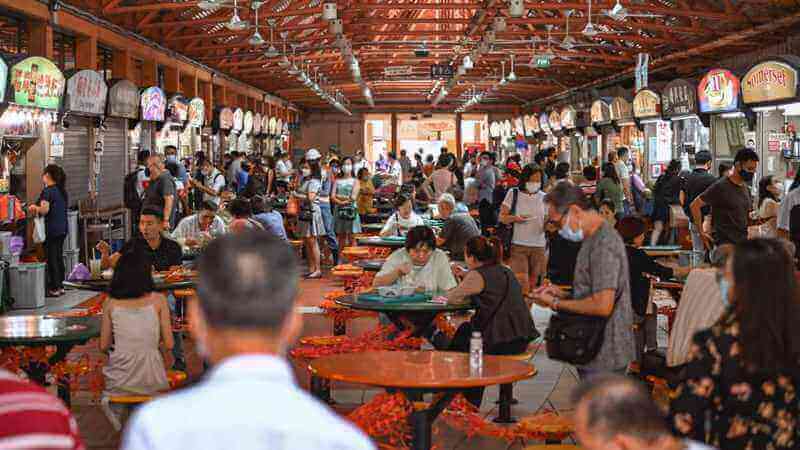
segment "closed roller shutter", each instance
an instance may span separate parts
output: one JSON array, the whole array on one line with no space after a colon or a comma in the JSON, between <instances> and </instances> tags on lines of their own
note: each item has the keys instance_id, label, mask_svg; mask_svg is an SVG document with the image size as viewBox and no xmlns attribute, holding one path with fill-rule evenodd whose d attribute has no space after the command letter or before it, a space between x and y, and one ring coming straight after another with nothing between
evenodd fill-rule
<instances>
[{"instance_id":1,"label":"closed roller shutter","mask_svg":"<svg viewBox=\"0 0 800 450\"><path fill-rule=\"evenodd\" d=\"M94 123L94 119L73 116L69 116L70 127L62 130L64 134L64 158L55 158L55 162L63 168L66 174L66 186L69 197L69 207L76 206L79 202L88 198L89 166L89 153L90 149L89 136L90 131L89 127Z\"/></svg>"},{"instance_id":2,"label":"closed roller shutter","mask_svg":"<svg viewBox=\"0 0 800 450\"><path fill-rule=\"evenodd\" d=\"M104 150L101 159L101 172L98 189L99 193L99 207L103 209L123 207L123 182L126 172L126 153L127 127L125 119L115 118L107 118L105 122L107 128L104 135Z\"/></svg>"}]
</instances>

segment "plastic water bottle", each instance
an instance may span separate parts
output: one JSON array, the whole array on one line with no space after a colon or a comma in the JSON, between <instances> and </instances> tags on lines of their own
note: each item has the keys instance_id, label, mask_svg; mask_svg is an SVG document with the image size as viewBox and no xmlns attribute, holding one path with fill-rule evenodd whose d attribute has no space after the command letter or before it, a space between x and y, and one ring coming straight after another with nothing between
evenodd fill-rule
<instances>
[{"instance_id":1,"label":"plastic water bottle","mask_svg":"<svg viewBox=\"0 0 800 450\"><path fill-rule=\"evenodd\" d=\"M470 367L470 371L478 371L482 369L483 355L483 345L482 340L481 333L477 331L474 331L470 340L470 357L469 361Z\"/></svg>"}]
</instances>

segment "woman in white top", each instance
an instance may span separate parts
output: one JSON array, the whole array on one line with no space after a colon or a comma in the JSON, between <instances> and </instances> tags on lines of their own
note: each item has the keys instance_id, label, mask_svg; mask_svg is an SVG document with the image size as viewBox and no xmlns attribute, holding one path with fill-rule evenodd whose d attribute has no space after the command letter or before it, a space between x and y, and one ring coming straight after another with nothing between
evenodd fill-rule
<instances>
[{"instance_id":1,"label":"woman in white top","mask_svg":"<svg viewBox=\"0 0 800 450\"><path fill-rule=\"evenodd\" d=\"M396 211L388 219L380 233L380 237L397 236L405 236L412 227L424 225L423 219L413 212L413 205L410 198L403 194L399 194L395 197L394 204Z\"/></svg>"},{"instance_id":2,"label":"woman in white top","mask_svg":"<svg viewBox=\"0 0 800 450\"><path fill-rule=\"evenodd\" d=\"M457 184L457 178L447 167L448 159L441 155L436 165L436 168L429 178L428 183L433 187L434 195L434 200L438 201L442 194L447 193L451 186Z\"/></svg>"},{"instance_id":3,"label":"woman in white top","mask_svg":"<svg viewBox=\"0 0 800 450\"><path fill-rule=\"evenodd\" d=\"M542 168L537 165L529 164L523 168L518 187L509 190L501 206L499 218L500 222L513 226L513 231L511 241L510 264L522 287L523 295L527 295L532 285L536 284L540 275L544 274L547 266L546 241L544 228L547 208L544 201L545 194L541 189L543 174ZM516 205L513 204L516 195Z\"/></svg>"},{"instance_id":4,"label":"woman in white top","mask_svg":"<svg viewBox=\"0 0 800 450\"><path fill-rule=\"evenodd\" d=\"M759 228L759 233L761 237L768 237L772 238L777 236L777 218L780 207L780 197L783 190L783 182L771 175L762 178L759 182L759 204L758 215L762 223Z\"/></svg>"},{"instance_id":5,"label":"woman in white top","mask_svg":"<svg viewBox=\"0 0 800 450\"><path fill-rule=\"evenodd\" d=\"M373 280L373 286L377 287L398 284L405 286L413 286L422 291L429 292L443 292L458 286L451 269L449 260L445 252L436 248L434 232L428 227L423 225L414 227L408 233L404 248L396 250L391 254Z\"/></svg>"}]
</instances>

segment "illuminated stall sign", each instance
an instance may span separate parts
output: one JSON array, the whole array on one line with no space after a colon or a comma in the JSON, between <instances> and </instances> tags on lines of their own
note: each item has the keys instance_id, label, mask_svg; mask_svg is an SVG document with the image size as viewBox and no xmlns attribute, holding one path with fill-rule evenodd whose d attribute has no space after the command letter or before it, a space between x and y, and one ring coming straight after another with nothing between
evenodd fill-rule
<instances>
[{"instance_id":1,"label":"illuminated stall sign","mask_svg":"<svg viewBox=\"0 0 800 450\"><path fill-rule=\"evenodd\" d=\"M137 119L139 114L139 91L135 84L127 80L119 80L110 87L108 94L108 116L132 119Z\"/></svg>"},{"instance_id":2,"label":"illuminated stall sign","mask_svg":"<svg viewBox=\"0 0 800 450\"><path fill-rule=\"evenodd\" d=\"M147 121L155 121L159 122L164 121L165 117L166 103L166 98L164 92L158 87L149 87L142 92L140 104L141 110L141 119Z\"/></svg>"},{"instance_id":3,"label":"illuminated stall sign","mask_svg":"<svg viewBox=\"0 0 800 450\"><path fill-rule=\"evenodd\" d=\"M270 119L268 115L264 115L262 118L262 124L261 126L262 130L262 134L267 135L271 134L270 133L269 126L269 121Z\"/></svg>"},{"instance_id":4,"label":"illuminated stall sign","mask_svg":"<svg viewBox=\"0 0 800 450\"><path fill-rule=\"evenodd\" d=\"M188 125L191 127L200 128L204 125L205 119L205 104L203 99L198 97L194 97L189 103L188 110Z\"/></svg>"},{"instance_id":5,"label":"illuminated stall sign","mask_svg":"<svg viewBox=\"0 0 800 450\"><path fill-rule=\"evenodd\" d=\"M188 121L189 102L183 95L177 94L170 98L168 112L169 110L169 119L170 121L183 124Z\"/></svg>"},{"instance_id":6,"label":"illuminated stall sign","mask_svg":"<svg viewBox=\"0 0 800 450\"><path fill-rule=\"evenodd\" d=\"M572 129L576 128L576 120L577 114L575 109L571 106L566 106L561 110L560 117L561 127L564 129Z\"/></svg>"},{"instance_id":7,"label":"illuminated stall sign","mask_svg":"<svg viewBox=\"0 0 800 450\"><path fill-rule=\"evenodd\" d=\"M633 109L631 103L627 101L624 97L615 97L612 101L610 109L611 119L617 122L617 123L632 122L633 118Z\"/></svg>"},{"instance_id":8,"label":"illuminated stall sign","mask_svg":"<svg viewBox=\"0 0 800 450\"><path fill-rule=\"evenodd\" d=\"M91 70L80 70L70 77L67 82L64 106L65 111L82 114L95 115L103 115L105 112L108 90L107 86L103 78L98 72Z\"/></svg>"},{"instance_id":9,"label":"illuminated stall sign","mask_svg":"<svg viewBox=\"0 0 800 450\"><path fill-rule=\"evenodd\" d=\"M590 119L593 124L602 124L609 123L611 120L610 108L608 103L603 100L597 100L592 103L590 111Z\"/></svg>"},{"instance_id":10,"label":"illuminated stall sign","mask_svg":"<svg viewBox=\"0 0 800 450\"><path fill-rule=\"evenodd\" d=\"M635 118L640 119L660 117L661 111L661 97L656 93L648 89L641 89L636 95L633 102L633 114Z\"/></svg>"},{"instance_id":11,"label":"illuminated stall sign","mask_svg":"<svg viewBox=\"0 0 800 450\"><path fill-rule=\"evenodd\" d=\"M738 105L740 88L740 80L728 70L720 69L715 69L710 71L703 77L698 86L697 93L700 113L719 113L735 111L738 109Z\"/></svg>"},{"instance_id":12,"label":"illuminated stall sign","mask_svg":"<svg viewBox=\"0 0 800 450\"><path fill-rule=\"evenodd\" d=\"M667 84L662 93L661 102L662 115L665 117L672 117L692 115L697 113L697 98L695 85L686 80L680 79L676 79Z\"/></svg>"},{"instance_id":13,"label":"illuminated stall sign","mask_svg":"<svg viewBox=\"0 0 800 450\"><path fill-rule=\"evenodd\" d=\"M749 104L772 102L793 99L797 96L797 71L787 64L779 61L769 61L758 64L750 69L741 80L742 95L744 103Z\"/></svg>"},{"instance_id":14,"label":"illuminated stall sign","mask_svg":"<svg viewBox=\"0 0 800 450\"><path fill-rule=\"evenodd\" d=\"M244 114L243 110L240 108L236 108L233 112L233 118L232 131L237 132L241 132L243 128L243 124Z\"/></svg>"},{"instance_id":15,"label":"illuminated stall sign","mask_svg":"<svg viewBox=\"0 0 800 450\"><path fill-rule=\"evenodd\" d=\"M269 119L269 134L274 136L278 134L276 130L277 130L277 120L274 116Z\"/></svg>"},{"instance_id":16,"label":"illuminated stall sign","mask_svg":"<svg viewBox=\"0 0 800 450\"><path fill-rule=\"evenodd\" d=\"M260 113L256 113L254 116L253 121L253 135L257 136L262 134L262 123L263 119Z\"/></svg>"},{"instance_id":17,"label":"illuminated stall sign","mask_svg":"<svg viewBox=\"0 0 800 450\"><path fill-rule=\"evenodd\" d=\"M556 110L549 112L548 121L549 125L552 130L557 131L561 130L561 126L560 113Z\"/></svg>"},{"instance_id":18,"label":"illuminated stall sign","mask_svg":"<svg viewBox=\"0 0 800 450\"><path fill-rule=\"evenodd\" d=\"M525 136L525 131L524 126L523 119L521 116L516 118L515 117L514 124L515 133L520 136Z\"/></svg>"},{"instance_id":19,"label":"illuminated stall sign","mask_svg":"<svg viewBox=\"0 0 800 450\"><path fill-rule=\"evenodd\" d=\"M532 134L536 134L541 132L541 129L538 118L536 114L532 114L528 116L528 121L526 124L526 129L530 128Z\"/></svg>"},{"instance_id":20,"label":"illuminated stall sign","mask_svg":"<svg viewBox=\"0 0 800 450\"><path fill-rule=\"evenodd\" d=\"M7 84L8 80L8 72L9 74L8 66L4 59L0 55L0 103L5 102Z\"/></svg>"},{"instance_id":21,"label":"illuminated stall sign","mask_svg":"<svg viewBox=\"0 0 800 450\"><path fill-rule=\"evenodd\" d=\"M233 111L229 108L225 107L219 111L219 128L222 130L229 130L232 128L234 115Z\"/></svg>"},{"instance_id":22,"label":"illuminated stall sign","mask_svg":"<svg viewBox=\"0 0 800 450\"><path fill-rule=\"evenodd\" d=\"M252 111L248 111L244 113L243 124L243 133L247 135L251 134L253 129L253 123L254 117Z\"/></svg>"},{"instance_id":23,"label":"illuminated stall sign","mask_svg":"<svg viewBox=\"0 0 800 450\"><path fill-rule=\"evenodd\" d=\"M11 101L19 105L47 109L58 109L65 89L65 78L56 65L44 57L29 57L19 62L11 68L10 85L13 93Z\"/></svg>"},{"instance_id":24,"label":"illuminated stall sign","mask_svg":"<svg viewBox=\"0 0 800 450\"><path fill-rule=\"evenodd\" d=\"M539 125L541 130L546 133L551 131L549 123L549 117L547 113L543 112L539 117L538 122L539 120Z\"/></svg>"},{"instance_id":25,"label":"illuminated stall sign","mask_svg":"<svg viewBox=\"0 0 800 450\"><path fill-rule=\"evenodd\" d=\"M283 123L282 119L278 118L276 124L276 134L278 135L282 135L286 134L285 124Z\"/></svg>"}]
</instances>

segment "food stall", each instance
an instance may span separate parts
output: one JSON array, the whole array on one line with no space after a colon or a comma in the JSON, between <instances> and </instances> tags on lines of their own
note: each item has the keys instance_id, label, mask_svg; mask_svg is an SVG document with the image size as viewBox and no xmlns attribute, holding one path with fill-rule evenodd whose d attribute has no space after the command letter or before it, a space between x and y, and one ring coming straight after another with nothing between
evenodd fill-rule
<instances>
[{"instance_id":1,"label":"food stall","mask_svg":"<svg viewBox=\"0 0 800 450\"><path fill-rule=\"evenodd\" d=\"M754 139L745 137L745 147L748 141L754 140L755 146L760 156L759 176L773 175L782 179L793 178L800 162L800 142L797 131L800 126L800 98L798 94L798 68L800 68L800 58L788 55L768 59L753 65L741 79L742 100L744 104L757 114Z\"/></svg>"},{"instance_id":2,"label":"food stall","mask_svg":"<svg viewBox=\"0 0 800 450\"><path fill-rule=\"evenodd\" d=\"M214 138L217 144L212 146L214 149L212 161L216 161L217 163L221 163L225 154L230 146L229 142L230 138L230 131L233 125L233 110L227 107L217 107L214 112L214 117L212 121L212 127Z\"/></svg>"},{"instance_id":3,"label":"food stall","mask_svg":"<svg viewBox=\"0 0 800 450\"><path fill-rule=\"evenodd\" d=\"M653 90L645 88L640 90L633 99L633 115L638 127L644 134L644 160L642 170L642 174L646 180L654 181L662 173L672 156L671 147L671 128L669 122L661 121L661 96Z\"/></svg>"},{"instance_id":4,"label":"food stall","mask_svg":"<svg viewBox=\"0 0 800 450\"><path fill-rule=\"evenodd\" d=\"M233 109L233 116L231 130L229 137L227 152L238 151L245 151L246 147L242 145L244 136L243 132L244 122L244 111L240 108Z\"/></svg>"},{"instance_id":5,"label":"food stall","mask_svg":"<svg viewBox=\"0 0 800 450\"><path fill-rule=\"evenodd\" d=\"M591 137L597 142L589 144L595 151L592 157L597 156L603 162L608 161L608 153L615 150L616 146L612 136L616 136L611 118L609 99L602 98L596 100L591 104L590 113L591 124L594 131Z\"/></svg>"},{"instance_id":6,"label":"food stall","mask_svg":"<svg viewBox=\"0 0 800 450\"><path fill-rule=\"evenodd\" d=\"M741 101L739 78L730 71L725 69L715 68L705 74L698 85L697 92L699 113L710 126L709 139L714 171L720 162L726 162L732 165L736 151L745 147L745 135L755 124L755 117L751 111L745 109Z\"/></svg>"},{"instance_id":7,"label":"food stall","mask_svg":"<svg viewBox=\"0 0 800 450\"><path fill-rule=\"evenodd\" d=\"M639 168L643 168L644 136L637 126L633 116L633 108L631 102L626 98L622 96L614 97L610 106L611 118L618 132L619 138L619 146L627 147L630 151L631 161L635 162Z\"/></svg>"},{"instance_id":8,"label":"food stall","mask_svg":"<svg viewBox=\"0 0 800 450\"><path fill-rule=\"evenodd\" d=\"M672 158L679 159L682 163L682 170L691 170L694 164L694 156L697 151L709 150L709 131L701 121L698 115L697 100L697 88L694 82L683 79L677 79L668 83L664 88L661 95L662 115L665 119L670 119L673 139L672 148Z\"/></svg>"}]
</instances>

